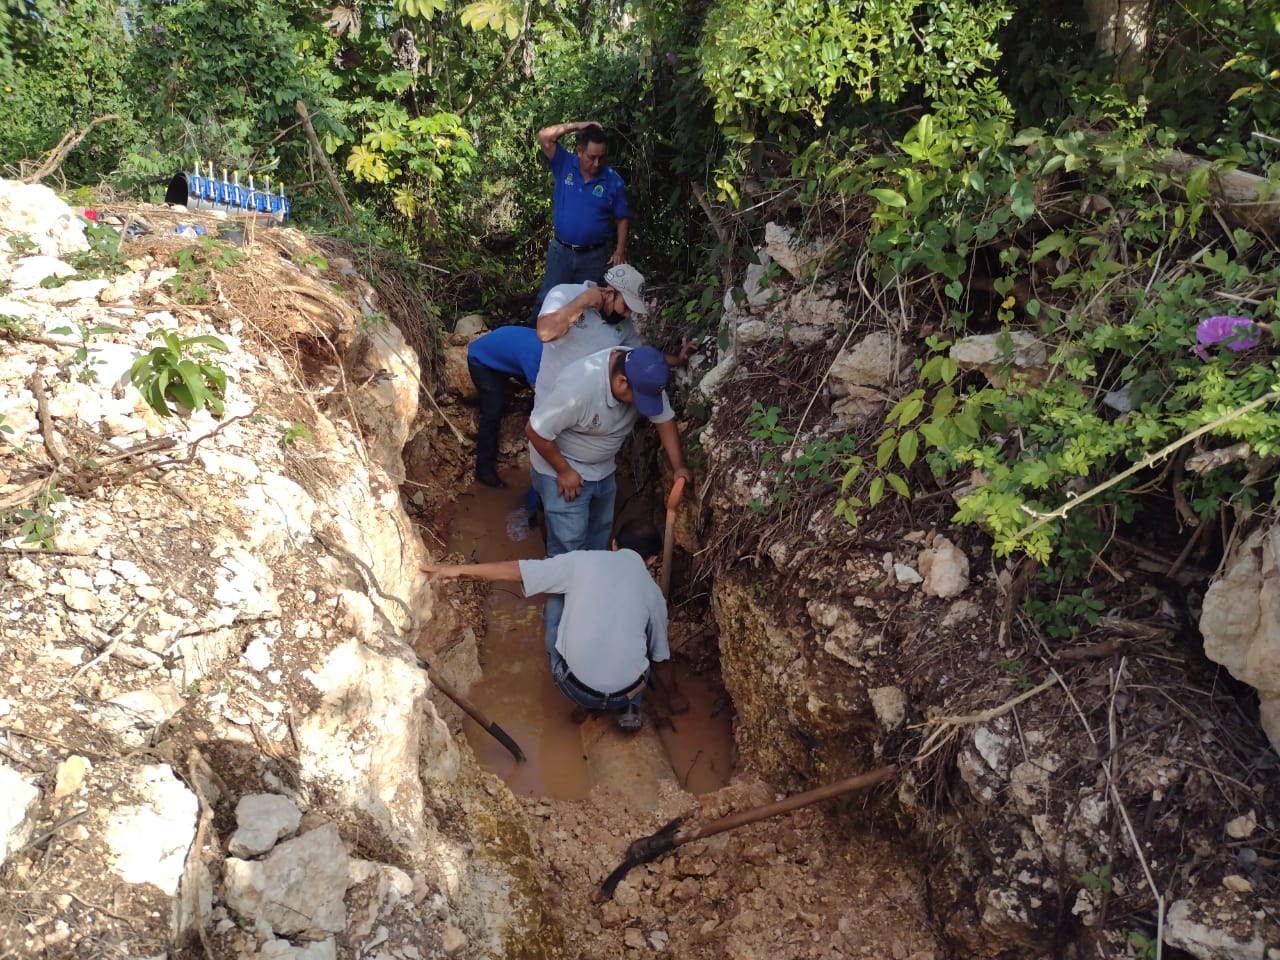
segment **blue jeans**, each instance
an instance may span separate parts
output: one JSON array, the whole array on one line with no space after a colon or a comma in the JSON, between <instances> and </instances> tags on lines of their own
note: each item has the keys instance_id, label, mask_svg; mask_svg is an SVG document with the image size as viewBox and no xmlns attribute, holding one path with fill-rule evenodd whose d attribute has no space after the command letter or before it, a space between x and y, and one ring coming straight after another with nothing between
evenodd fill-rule
<instances>
[{"instance_id":1,"label":"blue jeans","mask_svg":"<svg viewBox=\"0 0 1280 960\"><path fill-rule=\"evenodd\" d=\"M553 682L574 703L589 710L621 712L633 703L638 709L641 705L645 687L644 683L638 684L632 696L625 696L626 691L608 696L601 696L588 691L569 677L570 671L567 662L558 652L552 651L550 659Z\"/></svg>"},{"instance_id":2,"label":"blue jeans","mask_svg":"<svg viewBox=\"0 0 1280 960\"><path fill-rule=\"evenodd\" d=\"M583 253L576 253L553 238L549 244L545 264L544 280L536 298L530 325L536 326L538 314L549 291L555 286L567 283L581 283L587 281L602 283L610 252L608 242L599 249Z\"/></svg>"},{"instance_id":3,"label":"blue jeans","mask_svg":"<svg viewBox=\"0 0 1280 960\"><path fill-rule=\"evenodd\" d=\"M608 550L612 532L616 494L616 479L613 473L598 481L584 481L578 496L572 501L566 501L557 489L557 477L531 470L533 486L542 502L544 531L548 558L576 550ZM549 657L555 653L555 642L563 608L563 596L549 595L544 607L544 640Z\"/></svg>"}]
</instances>

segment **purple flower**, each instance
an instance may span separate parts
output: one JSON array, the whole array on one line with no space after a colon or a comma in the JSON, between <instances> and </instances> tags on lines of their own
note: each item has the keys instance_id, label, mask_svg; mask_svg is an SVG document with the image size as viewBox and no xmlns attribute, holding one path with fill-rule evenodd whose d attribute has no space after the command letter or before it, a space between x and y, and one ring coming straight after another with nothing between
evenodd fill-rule
<instances>
[{"instance_id":1,"label":"purple flower","mask_svg":"<svg viewBox=\"0 0 1280 960\"><path fill-rule=\"evenodd\" d=\"M165 29L163 25L157 24L153 27L154 33L159 34L164 33Z\"/></svg>"},{"instance_id":2,"label":"purple flower","mask_svg":"<svg viewBox=\"0 0 1280 960\"><path fill-rule=\"evenodd\" d=\"M156 86L149 83L146 88L147 93L154 93L156 90Z\"/></svg>"},{"instance_id":3,"label":"purple flower","mask_svg":"<svg viewBox=\"0 0 1280 960\"><path fill-rule=\"evenodd\" d=\"M668 63L673 64L677 62L677 55L673 52L668 52L666 55L666 59Z\"/></svg>"},{"instance_id":4,"label":"purple flower","mask_svg":"<svg viewBox=\"0 0 1280 960\"><path fill-rule=\"evenodd\" d=\"M1257 345L1261 338L1258 324L1250 318L1244 317L1219 315L1207 318L1199 323L1196 330L1197 344L1192 351L1200 358L1207 361L1211 358L1205 346L1222 345L1235 352L1243 351Z\"/></svg>"}]
</instances>

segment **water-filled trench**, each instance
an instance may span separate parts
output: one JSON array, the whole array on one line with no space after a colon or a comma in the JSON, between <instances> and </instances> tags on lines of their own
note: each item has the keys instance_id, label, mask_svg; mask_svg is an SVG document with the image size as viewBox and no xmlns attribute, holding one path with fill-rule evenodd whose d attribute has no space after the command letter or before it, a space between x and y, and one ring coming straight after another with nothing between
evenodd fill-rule
<instances>
[{"instance_id":1,"label":"water-filled trench","mask_svg":"<svg viewBox=\"0 0 1280 960\"><path fill-rule=\"evenodd\" d=\"M471 685L466 694L488 719L500 726L520 745L528 760L520 764L487 731L467 717L463 730L481 765L503 779L515 794L567 800L585 798L609 768L592 763L591 732L602 720L578 726L571 718L573 704L553 685L544 647L541 597L525 598L518 583L490 584L484 610L488 626L478 652L482 677ZM727 783L734 769L731 712L716 680L689 671L676 650L673 657L679 685L691 704L688 713L667 716L658 696L646 696L645 725L657 734L674 779L694 795L712 791ZM509 487L499 490L474 484L461 492L446 516L447 550L477 562L543 557L544 545L540 528L531 528L523 494L528 487L527 466L512 466L501 472ZM620 503L637 504L639 500L620 497Z\"/></svg>"}]
</instances>

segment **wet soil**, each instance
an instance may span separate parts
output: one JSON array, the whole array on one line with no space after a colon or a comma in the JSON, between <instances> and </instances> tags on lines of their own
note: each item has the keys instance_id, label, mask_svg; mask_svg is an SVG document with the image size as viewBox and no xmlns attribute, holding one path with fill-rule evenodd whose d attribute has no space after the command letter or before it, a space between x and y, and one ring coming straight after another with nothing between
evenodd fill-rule
<instances>
[{"instance_id":1,"label":"wet soil","mask_svg":"<svg viewBox=\"0 0 1280 960\"><path fill-rule=\"evenodd\" d=\"M551 681L544 647L541 597L525 598L517 584L493 584L483 605L484 639L478 647L482 677L471 685L467 695L484 713L514 738L529 759L520 764L481 726L468 718L463 730L482 766L501 777L516 795L570 800L586 798L594 784L587 747L592 736L571 718L572 705ZM676 659L676 672L682 690L690 702L690 711L677 717L661 715L652 697L646 705L646 721L657 732L676 781L695 795L724 787L734 770L731 713L719 679L696 674ZM480 562L541 557L545 550L540 528L532 527L524 499L528 471L514 466L503 473L509 487L501 491L474 484L459 495L448 516L448 552Z\"/></svg>"}]
</instances>

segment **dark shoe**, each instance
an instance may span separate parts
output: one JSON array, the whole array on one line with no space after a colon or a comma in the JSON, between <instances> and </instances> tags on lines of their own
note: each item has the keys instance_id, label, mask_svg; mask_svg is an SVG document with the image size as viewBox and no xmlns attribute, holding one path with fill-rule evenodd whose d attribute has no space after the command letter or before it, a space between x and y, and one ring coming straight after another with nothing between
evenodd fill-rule
<instances>
[{"instance_id":1,"label":"dark shoe","mask_svg":"<svg viewBox=\"0 0 1280 960\"><path fill-rule=\"evenodd\" d=\"M619 729L625 732L636 732L642 727L642 717L639 708L636 704L629 704L625 709L617 714L616 723Z\"/></svg>"},{"instance_id":2,"label":"dark shoe","mask_svg":"<svg viewBox=\"0 0 1280 960\"><path fill-rule=\"evenodd\" d=\"M476 480L481 483L492 488L499 489L505 489L508 485L494 472L476 472Z\"/></svg>"}]
</instances>

